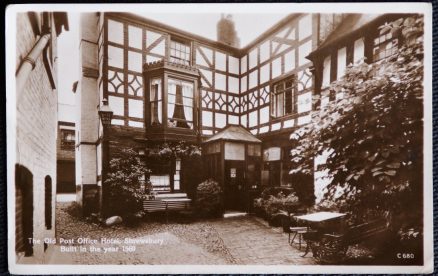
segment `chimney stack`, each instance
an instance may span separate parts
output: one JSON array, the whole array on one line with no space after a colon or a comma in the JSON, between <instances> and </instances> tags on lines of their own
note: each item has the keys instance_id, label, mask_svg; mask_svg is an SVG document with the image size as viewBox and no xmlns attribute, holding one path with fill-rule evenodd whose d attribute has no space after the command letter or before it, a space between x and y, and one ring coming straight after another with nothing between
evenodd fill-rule
<instances>
[{"instance_id":1,"label":"chimney stack","mask_svg":"<svg viewBox=\"0 0 438 276\"><path fill-rule=\"evenodd\" d=\"M218 21L217 26L217 39L218 41L231 46L238 48L240 47L240 40L237 36L237 33L235 29L235 25L231 14L226 14L228 15L221 14L221 19Z\"/></svg>"}]
</instances>

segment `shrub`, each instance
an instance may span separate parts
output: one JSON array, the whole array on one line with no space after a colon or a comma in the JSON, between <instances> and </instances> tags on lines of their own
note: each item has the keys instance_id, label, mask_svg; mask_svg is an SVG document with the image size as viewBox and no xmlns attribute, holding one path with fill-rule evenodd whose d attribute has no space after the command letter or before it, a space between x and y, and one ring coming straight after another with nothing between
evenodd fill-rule
<instances>
[{"instance_id":1,"label":"shrub","mask_svg":"<svg viewBox=\"0 0 438 276\"><path fill-rule=\"evenodd\" d=\"M222 191L219 184L215 180L209 179L198 185L196 192L196 201L195 203L198 214L202 217L218 217L223 214L223 210Z\"/></svg>"},{"instance_id":2,"label":"shrub","mask_svg":"<svg viewBox=\"0 0 438 276\"><path fill-rule=\"evenodd\" d=\"M261 197L254 200L254 206L258 212L263 211L267 220L271 221L273 217L281 211L285 211L291 213L295 212L299 208L300 204L299 199L296 194L291 188L279 187L269 187L262 192Z\"/></svg>"},{"instance_id":3,"label":"shrub","mask_svg":"<svg viewBox=\"0 0 438 276\"><path fill-rule=\"evenodd\" d=\"M126 219L132 223L133 218L137 218L142 212L142 204L147 195L151 194L151 185L148 178L146 178L150 172L144 163L140 159L136 151L132 149L124 149L118 156L110 161L110 169L105 184L108 188L108 197L105 208L105 214L108 216L117 215L122 216L124 220Z\"/></svg>"}]
</instances>

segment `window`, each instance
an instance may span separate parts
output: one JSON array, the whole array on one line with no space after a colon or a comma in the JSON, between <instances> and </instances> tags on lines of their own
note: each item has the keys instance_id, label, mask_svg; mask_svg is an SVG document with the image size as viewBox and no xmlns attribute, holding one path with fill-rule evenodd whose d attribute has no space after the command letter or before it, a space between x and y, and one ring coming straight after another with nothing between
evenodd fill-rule
<instances>
[{"instance_id":1,"label":"window","mask_svg":"<svg viewBox=\"0 0 438 276\"><path fill-rule=\"evenodd\" d=\"M73 150L75 145L75 132L74 130L66 129L61 129L61 149L64 150Z\"/></svg>"},{"instance_id":2,"label":"window","mask_svg":"<svg viewBox=\"0 0 438 276\"><path fill-rule=\"evenodd\" d=\"M191 52L190 45L188 45L172 40L171 39L170 46L170 61L176 63L186 65L190 65L190 56Z\"/></svg>"},{"instance_id":3,"label":"window","mask_svg":"<svg viewBox=\"0 0 438 276\"><path fill-rule=\"evenodd\" d=\"M160 125L162 121L162 106L161 83L161 79L157 78L151 80L150 93L150 98L151 124L152 126L156 125Z\"/></svg>"},{"instance_id":4,"label":"window","mask_svg":"<svg viewBox=\"0 0 438 276\"><path fill-rule=\"evenodd\" d=\"M276 118L295 113L296 111L296 85L295 76L292 77L275 84L274 84L273 88L273 92L271 102L271 116L276 117Z\"/></svg>"},{"instance_id":5,"label":"window","mask_svg":"<svg viewBox=\"0 0 438 276\"><path fill-rule=\"evenodd\" d=\"M180 186L181 181L180 177L181 167L181 159L176 159L175 162L175 166L174 183L174 188L173 186L174 191L177 191L181 189L181 184Z\"/></svg>"},{"instance_id":6,"label":"window","mask_svg":"<svg viewBox=\"0 0 438 276\"><path fill-rule=\"evenodd\" d=\"M193 127L193 111L194 83L170 78L168 80L168 127L176 127L192 129Z\"/></svg>"},{"instance_id":7,"label":"window","mask_svg":"<svg viewBox=\"0 0 438 276\"><path fill-rule=\"evenodd\" d=\"M150 180L152 184L153 190L159 192L157 191L166 192L170 192L170 175L166 174L162 174L164 175L150 175Z\"/></svg>"},{"instance_id":8,"label":"window","mask_svg":"<svg viewBox=\"0 0 438 276\"><path fill-rule=\"evenodd\" d=\"M398 37L393 34L390 30L388 31L383 31L383 28L382 30L378 36L374 39L373 54L373 61L375 62L381 60L390 56L394 54L398 51L398 47L399 41Z\"/></svg>"}]
</instances>

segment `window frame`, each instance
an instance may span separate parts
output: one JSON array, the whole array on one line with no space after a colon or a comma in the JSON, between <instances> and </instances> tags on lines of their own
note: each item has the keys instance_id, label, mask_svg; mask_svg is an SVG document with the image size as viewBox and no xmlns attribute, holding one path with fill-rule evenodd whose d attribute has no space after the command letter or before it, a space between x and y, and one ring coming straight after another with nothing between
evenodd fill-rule
<instances>
[{"instance_id":1,"label":"window frame","mask_svg":"<svg viewBox=\"0 0 438 276\"><path fill-rule=\"evenodd\" d=\"M60 144L61 150L73 150L75 146L76 136L75 130L73 129L61 128L60 131ZM69 139L66 139L69 134L70 134L73 139L67 140Z\"/></svg>"},{"instance_id":2,"label":"window frame","mask_svg":"<svg viewBox=\"0 0 438 276\"><path fill-rule=\"evenodd\" d=\"M394 32L390 29L384 31L381 29L376 32L372 37L371 42L371 48L372 62L378 62L385 59L390 57L396 54L402 42L400 33L396 31ZM393 45L390 49L386 49L386 46L390 43ZM384 57L380 57L380 53L384 53ZM382 37L386 38L385 40L381 41ZM394 41L397 43L394 45ZM383 51L381 47L384 47ZM390 37L387 36L390 35Z\"/></svg>"},{"instance_id":3,"label":"window frame","mask_svg":"<svg viewBox=\"0 0 438 276\"><path fill-rule=\"evenodd\" d=\"M298 105L297 100L298 92L298 88L297 75L293 74L279 80L272 84L270 88L270 105L269 103L270 111L270 115L271 119L279 119L297 114L298 112ZM283 94L283 113L280 115L277 108L277 97L281 94ZM288 98L286 93L289 89L290 93L290 110L288 113L286 109L287 107L286 98ZM281 84L283 84L283 89L279 91L276 91L276 87ZM291 86L286 86L287 82L291 82Z\"/></svg>"},{"instance_id":4,"label":"window frame","mask_svg":"<svg viewBox=\"0 0 438 276\"><path fill-rule=\"evenodd\" d=\"M191 44L189 41L185 41L175 38L171 37L170 39L169 46L169 61L178 64L186 65L187 66L191 66L192 53L192 49ZM185 57L185 58L180 57L183 53ZM184 46L184 52L181 47L182 46ZM172 54L173 50L176 53ZM176 47L171 47L174 46Z\"/></svg>"},{"instance_id":5,"label":"window frame","mask_svg":"<svg viewBox=\"0 0 438 276\"><path fill-rule=\"evenodd\" d=\"M195 82L191 80L183 79L176 77L172 75L168 75L166 85L167 83L167 87L165 89L167 96L167 100L166 102L167 106L166 110L168 110L170 104L174 104L174 110L176 109L177 105L184 109L185 111L185 107L190 107L184 104L184 99L190 99L190 98L183 95L181 95L182 97L183 103L181 104L176 102L176 98L177 92L175 90L175 94L171 94L175 96L175 101L172 103L170 103L169 99L170 92L169 85L170 81L191 83L192 85L192 95L191 100L192 106L191 105L192 113L192 118L191 120L187 120L170 118L168 114L167 119L166 117L167 121L166 123L168 128L172 128L185 129L193 130L195 127L195 120L194 116L195 112ZM191 124L191 127L187 128L183 127L173 126L170 125L170 120L174 120L178 122L183 122L189 124ZM186 115L185 112L184 110L184 115ZM183 93L182 90L181 93Z\"/></svg>"},{"instance_id":6,"label":"window frame","mask_svg":"<svg viewBox=\"0 0 438 276\"><path fill-rule=\"evenodd\" d=\"M149 115L150 126L159 126L163 125L163 102L164 104L163 93L164 85L163 78L160 76L152 76L149 81L149 89L148 93L149 93L148 97ZM153 85L158 85L158 89L157 94L158 98L154 100L152 100L151 94L153 90L153 88L152 90ZM157 123L153 122L154 118L152 104L156 104L157 106L157 119L162 119ZM153 84L151 83L156 80L160 81L159 85L157 84ZM159 104L161 104L161 118L160 115L160 111Z\"/></svg>"}]
</instances>

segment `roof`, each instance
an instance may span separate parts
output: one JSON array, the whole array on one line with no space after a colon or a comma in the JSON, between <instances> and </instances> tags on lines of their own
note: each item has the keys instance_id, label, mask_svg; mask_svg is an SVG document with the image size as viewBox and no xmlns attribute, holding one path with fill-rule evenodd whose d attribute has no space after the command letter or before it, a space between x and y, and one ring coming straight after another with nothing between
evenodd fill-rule
<instances>
[{"instance_id":1,"label":"roof","mask_svg":"<svg viewBox=\"0 0 438 276\"><path fill-rule=\"evenodd\" d=\"M326 39L322 42L318 48L309 54L309 58L313 56L317 53L329 47L354 33L366 28L369 23L371 23L377 19L386 15L387 14L348 14L344 19L341 24L330 33Z\"/></svg>"},{"instance_id":2,"label":"roof","mask_svg":"<svg viewBox=\"0 0 438 276\"><path fill-rule=\"evenodd\" d=\"M351 14L346 17L338 27L332 32L330 34L323 42L319 47L324 47L327 45L331 44L336 41L343 37L347 34L352 33L358 30L367 24L373 21L377 18L383 14Z\"/></svg>"},{"instance_id":3,"label":"roof","mask_svg":"<svg viewBox=\"0 0 438 276\"><path fill-rule=\"evenodd\" d=\"M231 141L251 142L254 143L261 143L261 140L258 139L252 134L241 126L235 125L230 125L225 128L211 137L204 141L206 143L214 141L224 140Z\"/></svg>"},{"instance_id":4,"label":"roof","mask_svg":"<svg viewBox=\"0 0 438 276\"><path fill-rule=\"evenodd\" d=\"M138 14L133 13L115 12L106 12L107 15L130 19L156 28L161 29L171 34L185 36L191 39L216 47L235 53L240 56L243 55L258 43L259 43L265 39L274 32L279 30L294 19L302 15L302 13L296 13L290 14L286 16L267 30L262 33L251 42L247 45L245 47L237 48L219 41L209 39L193 33L185 31L180 29L148 18Z\"/></svg>"}]
</instances>

